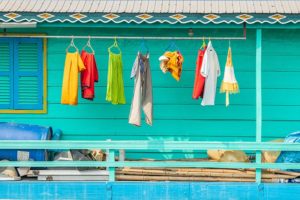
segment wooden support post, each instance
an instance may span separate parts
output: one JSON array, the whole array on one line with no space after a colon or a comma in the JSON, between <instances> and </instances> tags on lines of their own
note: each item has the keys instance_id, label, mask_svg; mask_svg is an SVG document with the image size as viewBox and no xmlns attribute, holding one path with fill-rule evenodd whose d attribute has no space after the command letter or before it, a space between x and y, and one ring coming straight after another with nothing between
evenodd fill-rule
<instances>
[{"instance_id":1,"label":"wooden support post","mask_svg":"<svg viewBox=\"0 0 300 200\"><path fill-rule=\"evenodd\" d=\"M261 77L262 69L262 30L257 28L256 33L256 142L261 142L262 134L262 88L261 83L262 85ZM256 169L256 181L257 183L261 183L261 176L262 170L260 169ZM256 151L256 163L259 164L261 163L261 151L259 150L260 151Z\"/></svg>"},{"instance_id":2,"label":"wooden support post","mask_svg":"<svg viewBox=\"0 0 300 200\"><path fill-rule=\"evenodd\" d=\"M115 181L115 167L110 167L108 168L109 172L109 181ZM108 161L112 163L113 162L115 162L115 151L110 149L109 150Z\"/></svg>"},{"instance_id":3,"label":"wooden support post","mask_svg":"<svg viewBox=\"0 0 300 200\"><path fill-rule=\"evenodd\" d=\"M125 150L124 149L120 149L119 152L119 161L123 162L124 160L125 162Z\"/></svg>"}]
</instances>

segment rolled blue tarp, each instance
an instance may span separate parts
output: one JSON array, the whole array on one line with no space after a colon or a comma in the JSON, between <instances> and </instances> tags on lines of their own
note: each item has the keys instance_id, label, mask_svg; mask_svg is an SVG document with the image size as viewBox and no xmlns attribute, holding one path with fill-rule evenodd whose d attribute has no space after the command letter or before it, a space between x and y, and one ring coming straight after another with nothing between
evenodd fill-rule
<instances>
[{"instance_id":1,"label":"rolled blue tarp","mask_svg":"<svg viewBox=\"0 0 300 200\"><path fill-rule=\"evenodd\" d=\"M300 152L296 151L282 151L276 161L278 163L300 163ZM284 143L300 143L300 131L295 132L291 133L285 138ZM293 171L300 172L300 170L298 169L291 169L288 171Z\"/></svg>"},{"instance_id":2,"label":"rolled blue tarp","mask_svg":"<svg viewBox=\"0 0 300 200\"><path fill-rule=\"evenodd\" d=\"M45 127L36 125L22 124L12 123L0 122L0 140L50 140L52 135L52 128L50 127ZM36 161L43 161L47 160L47 151L45 150L20 150L14 149L16 150L0 150L0 160L6 159L7 160L14 161L18 160L18 156L23 158L29 156L29 159Z\"/></svg>"}]
</instances>

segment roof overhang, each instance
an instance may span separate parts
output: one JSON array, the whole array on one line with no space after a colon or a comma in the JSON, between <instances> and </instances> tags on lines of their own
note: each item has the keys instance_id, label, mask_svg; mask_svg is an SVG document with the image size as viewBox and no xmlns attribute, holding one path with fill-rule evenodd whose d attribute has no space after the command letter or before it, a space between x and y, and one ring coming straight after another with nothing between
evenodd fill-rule
<instances>
[{"instance_id":1,"label":"roof overhang","mask_svg":"<svg viewBox=\"0 0 300 200\"><path fill-rule=\"evenodd\" d=\"M156 14L148 13L143 14L125 13L52 13L34 13L30 12L12 13L0 13L0 22L18 22L16 23L24 22L51 23L58 22L65 23L63 22L72 23L130 23L143 24L141 23L149 24L158 23L175 24L179 23L180 24L240 24L244 23L251 24L286 24L290 23L295 24L300 22L300 15L298 14L225 14L201 14L167 13L154 13Z\"/></svg>"}]
</instances>

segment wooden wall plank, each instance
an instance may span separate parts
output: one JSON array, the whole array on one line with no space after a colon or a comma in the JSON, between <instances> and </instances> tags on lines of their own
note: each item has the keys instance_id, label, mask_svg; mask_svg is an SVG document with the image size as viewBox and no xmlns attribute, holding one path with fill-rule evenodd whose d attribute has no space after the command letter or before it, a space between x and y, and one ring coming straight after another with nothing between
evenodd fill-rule
<instances>
[{"instance_id":1,"label":"wooden wall plank","mask_svg":"<svg viewBox=\"0 0 300 200\"><path fill-rule=\"evenodd\" d=\"M147 126L144 122L140 128L129 125L127 119L77 119L67 119L63 118L55 119L50 118L46 119L40 118L39 119L23 118L20 119L16 118L7 120L8 121L19 123L28 123L46 126L50 125L55 128L61 128L64 134L81 135L89 135L88 139L93 139L92 135L101 135L105 134L114 135L136 135L138 140L138 135L148 135L150 140L152 136L164 136L168 135L177 136L189 136L198 134L204 136L219 136L223 137L228 135L243 136L252 136L255 132L255 121L243 120L244 121L238 120L155 120L154 126Z\"/></svg>"}]
</instances>

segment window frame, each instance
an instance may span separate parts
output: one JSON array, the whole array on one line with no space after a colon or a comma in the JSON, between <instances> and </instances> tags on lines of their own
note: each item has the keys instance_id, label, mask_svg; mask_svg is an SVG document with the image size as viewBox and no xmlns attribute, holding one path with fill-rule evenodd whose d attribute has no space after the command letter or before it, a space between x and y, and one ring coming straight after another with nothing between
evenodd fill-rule
<instances>
[{"instance_id":1,"label":"window frame","mask_svg":"<svg viewBox=\"0 0 300 200\"><path fill-rule=\"evenodd\" d=\"M42 38L42 46L43 44L42 51L42 57L43 61L42 66L43 82L42 80L43 87L42 85L43 90L42 94L43 96L42 105L42 109L35 110L29 109L17 109L19 110L13 109L0 109L0 114L46 114L48 105L47 104L47 93L48 95L47 86L47 38ZM22 38L20 37L30 38L30 36L43 36L47 34L25 34L5 33L1 33L0 36L1 37L5 38L5 36L9 35L9 37L16 38Z\"/></svg>"}]
</instances>

